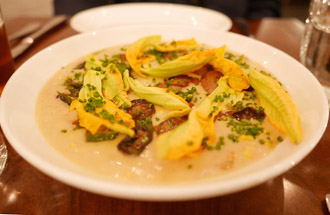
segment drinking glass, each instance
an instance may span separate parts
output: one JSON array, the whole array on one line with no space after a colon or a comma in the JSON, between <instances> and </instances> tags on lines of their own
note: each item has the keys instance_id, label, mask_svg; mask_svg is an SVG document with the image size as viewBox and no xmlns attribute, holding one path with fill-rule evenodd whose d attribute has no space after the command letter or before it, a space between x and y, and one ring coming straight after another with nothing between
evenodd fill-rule
<instances>
[{"instance_id":1,"label":"drinking glass","mask_svg":"<svg viewBox=\"0 0 330 215\"><path fill-rule=\"evenodd\" d=\"M12 74L14 71L14 65L10 50L10 48L7 37L3 19L1 12L1 7L0 9L0 83L5 83ZM7 151L3 136L2 135L0 130L0 176L5 166L7 158Z\"/></svg>"},{"instance_id":2,"label":"drinking glass","mask_svg":"<svg viewBox=\"0 0 330 215\"><path fill-rule=\"evenodd\" d=\"M7 158L7 151L3 136L2 135L0 131L0 175L1 175L5 167L6 162Z\"/></svg>"},{"instance_id":3,"label":"drinking glass","mask_svg":"<svg viewBox=\"0 0 330 215\"><path fill-rule=\"evenodd\" d=\"M309 16L306 20L305 29L300 51L300 57L301 63L305 65L318 79L323 86L330 102L330 0L312 0L310 4L309 12Z\"/></svg>"},{"instance_id":4,"label":"drinking glass","mask_svg":"<svg viewBox=\"0 0 330 215\"><path fill-rule=\"evenodd\" d=\"M1 80L2 82L6 82L10 76L11 76L14 71L14 65L7 36L4 21L1 12L1 7L0 10L0 74Z\"/></svg>"}]
</instances>

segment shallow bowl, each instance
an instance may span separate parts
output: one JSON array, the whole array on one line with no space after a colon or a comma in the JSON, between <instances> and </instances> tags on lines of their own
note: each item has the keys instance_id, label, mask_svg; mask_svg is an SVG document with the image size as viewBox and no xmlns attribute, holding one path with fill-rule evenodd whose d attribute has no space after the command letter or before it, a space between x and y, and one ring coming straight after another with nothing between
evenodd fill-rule
<instances>
[{"instance_id":1,"label":"shallow bowl","mask_svg":"<svg viewBox=\"0 0 330 215\"><path fill-rule=\"evenodd\" d=\"M3 91L0 102L0 120L3 131L13 148L25 159L35 167L46 174L62 182L77 188L108 196L132 199L159 201L198 199L208 197L224 195L246 189L264 182L281 174L294 166L312 151L322 136L327 125L329 109L326 97L320 84L310 72L296 60L279 50L256 40L232 33L207 30L197 30L190 27L137 26L133 27L120 27L102 31L80 34L63 40L41 51L24 63L9 80ZM299 145L291 144L287 138L280 144L266 157L250 166L221 177L193 183L177 184L144 185L140 184L112 182L90 173L66 159L49 145L38 128L35 118L35 107L38 94L47 81L62 67L79 58L92 52L111 46L129 44L141 37L154 34L161 34L164 40L195 38L198 42L217 47L226 44L230 50L243 54L255 62L260 64L277 77L286 87L300 113L303 133L303 139Z\"/></svg>"}]
</instances>

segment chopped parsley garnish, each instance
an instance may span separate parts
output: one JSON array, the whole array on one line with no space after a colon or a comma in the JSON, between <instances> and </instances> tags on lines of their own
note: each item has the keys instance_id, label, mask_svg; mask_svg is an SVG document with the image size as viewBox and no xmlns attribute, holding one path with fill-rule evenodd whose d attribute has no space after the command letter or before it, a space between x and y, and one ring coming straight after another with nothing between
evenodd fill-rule
<instances>
[{"instance_id":1,"label":"chopped parsley garnish","mask_svg":"<svg viewBox=\"0 0 330 215\"><path fill-rule=\"evenodd\" d=\"M244 109L244 105L242 101L237 101L233 107L233 110L237 110L236 111Z\"/></svg>"},{"instance_id":2,"label":"chopped parsley garnish","mask_svg":"<svg viewBox=\"0 0 330 215\"><path fill-rule=\"evenodd\" d=\"M233 54L228 52L226 52L224 57L227 59L232 60L237 57Z\"/></svg>"},{"instance_id":3,"label":"chopped parsley garnish","mask_svg":"<svg viewBox=\"0 0 330 215\"><path fill-rule=\"evenodd\" d=\"M158 63L159 64L163 64L167 62L167 61L171 61L176 59L177 58L187 53L180 51L162 52L159 51L155 49L150 49L144 52L144 56L151 55L155 56L156 60Z\"/></svg>"},{"instance_id":4,"label":"chopped parsley garnish","mask_svg":"<svg viewBox=\"0 0 330 215\"><path fill-rule=\"evenodd\" d=\"M228 137L228 139L232 140L234 142L239 142L239 136L233 134L229 134Z\"/></svg>"},{"instance_id":5,"label":"chopped parsley garnish","mask_svg":"<svg viewBox=\"0 0 330 215\"><path fill-rule=\"evenodd\" d=\"M144 125L150 124L151 122L151 116L148 116L144 119L146 120L137 120L137 124Z\"/></svg>"},{"instance_id":6,"label":"chopped parsley garnish","mask_svg":"<svg viewBox=\"0 0 330 215\"><path fill-rule=\"evenodd\" d=\"M177 90L172 90L174 93L180 96L188 102L191 102L193 100L194 94L198 94L196 87L192 87L191 89L187 89L187 91L185 92L180 91L182 90L175 89Z\"/></svg>"},{"instance_id":7,"label":"chopped parsley garnish","mask_svg":"<svg viewBox=\"0 0 330 215\"><path fill-rule=\"evenodd\" d=\"M244 61L243 62L244 55L240 55L242 56L238 56L240 57L234 61L234 62L240 66L241 67L245 69L249 69L249 65Z\"/></svg>"},{"instance_id":8,"label":"chopped parsley garnish","mask_svg":"<svg viewBox=\"0 0 330 215\"><path fill-rule=\"evenodd\" d=\"M284 139L280 136L277 137L278 142L282 142L283 140Z\"/></svg>"},{"instance_id":9,"label":"chopped parsley garnish","mask_svg":"<svg viewBox=\"0 0 330 215\"><path fill-rule=\"evenodd\" d=\"M272 77L270 73L264 72L266 71L261 70L260 73L267 76Z\"/></svg>"},{"instance_id":10,"label":"chopped parsley garnish","mask_svg":"<svg viewBox=\"0 0 330 215\"><path fill-rule=\"evenodd\" d=\"M111 114L107 111L103 109L100 113L100 115L104 118L102 119L108 120L112 123L117 123L125 126L128 127L127 123L126 125L122 120L116 120L114 115Z\"/></svg>"},{"instance_id":11,"label":"chopped parsley garnish","mask_svg":"<svg viewBox=\"0 0 330 215\"><path fill-rule=\"evenodd\" d=\"M217 106L213 106L212 109L212 110L209 114L209 115L207 116L212 117L214 113L218 111L218 107Z\"/></svg>"},{"instance_id":12,"label":"chopped parsley garnish","mask_svg":"<svg viewBox=\"0 0 330 215\"><path fill-rule=\"evenodd\" d=\"M214 144L210 145L212 144L207 144L208 137L203 138L202 144L206 150L212 151L217 150L217 151L221 150L222 146L225 144L224 139L223 135L222 137L221 135L218 139L218 141Z\"/></svg>"},{"instance_id":13,"label":"chopped parsley garnish","mask_svg":"<svg viewBox=\"0 0 330 215\"><path fill-rule=\"evenodd\" d=\"M162 64L166 62L166 61L163 56L164 53L159 51L155 49L151 49L149 50L148 50L143 54L147 55L151 55L155 56L156 59L159 64Z\"/></svg>"},{"instance_id":14,"label":"chopped parsley garnish","mask_svg":"<svg viewBox=\"0 0 330 215\"><path fill-rule=\"evenodd\" d=\"M139 125L144 126L146 126L150 132L151 131L153 130L152 122L152 120L151 116L147 116L144 120L138 120L135 122Z\"/></svg>"},{"instance_id":15,"label":"chopped parsley garnish","mask_svg":"<svg viewBox=\"0 0 330 215\"><path fill-rule=\"evenodd\" d=\"M226 52L224 57L229 60L233 61L237 64L242 68L247 69L251 68L250 67L243 59L244 59L244 55L237 56L232 53L230 53Z\"/></svg>"},{"instance_id":16,"label":"chopped parsley garnish","mask_svg":"<svg viewBox=\"0 0 330 215\"><path fill-rule=\"evenodd\" d=\"M102 59L103 65L109 65L107 64L111 63L115 64L120 73L123 74L126 69L129 70L130 70L131 67L126 59L125 54L115 54L114 56L113 54L109 60L106 55L104 60L103 61Z\"/></svg>"},{"instance_id":17,"label":"chopped parsley garnish","mask_svg":"<svg viewBox=\"0 0 330 215\"><path fill-rule=\"evenodd\" d=\"M108 140L114 140L119 134L118 132L114 132L110 131L97 133L93 135L94 134L92 134L88 131L87 130L86 135L87 142L96 142Z\"/></svg>"},{"instance_id":18,"label":"chopped parsley garnish","mask_svg":"<svg viewBox=\"0 0 330 215\"><path fill-rule=\"evenodd\" d=\"M230 93L223 92L222 95L217 95L214 100L214 102L224 102L225 100L226 99L230 97Z\"/></svg>"},{"instance_id":19,"label":"chopped parsley garnish","mask_svg":"<svg viewBox=\"0 0 330 215\"><path fill-rule=\"evenodd\" d=\"M82 72L76 72L74 75L74 80L79 80L81 78L82 74Z\"/></svg>"},{"instance_id":20,"label":"chopped parsley garnish","mask_svg":"<svg viewBox=\"0 0 330 215\"><path fill-rule=\"evenodd\" d=\"M254 137L255 138L262 133L263 133L264 129L263 127L260 127L260 122L254 123L248 120L243 120L239 121L231 119L228 123L227 121L227 127L231 127L231 131L232 131L239 135L250 135Z\"/></svg>"},{"instance_id":21,"label":"chopped parsley garnish","mask_svg":"<svg viewBox=\"0 0 330 215\"><path fill-rule=\"evenodd\" d=\"M92 113L96 110L95 109L103 106L104 102L102 98L103 97L92 97L88 99L88 101L84 107L85 111L88 112Z\"/></svg>"}]
</instances>

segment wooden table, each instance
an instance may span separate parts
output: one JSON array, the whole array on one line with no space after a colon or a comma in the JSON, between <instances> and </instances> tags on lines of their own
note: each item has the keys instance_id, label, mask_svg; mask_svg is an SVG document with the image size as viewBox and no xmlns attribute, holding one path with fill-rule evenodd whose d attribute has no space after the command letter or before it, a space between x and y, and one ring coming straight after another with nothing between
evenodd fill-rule
<instances>
[{"instance_id":1,"label":"wooden table","mask_svg":"<svg viewBox=\"0 0 330 215\"><path fill-rule=\"evenodd\" d=\"M323 137L317 146L302 162L283 174L256 187L240 192L220 197L193 201L179 202L146 202L125 200L101 196L70 187L47 176L37 170L19 156L7 142L9 153L7 166L0 178L0 213L31 214L130 214L155 214L159 215L166 214L213 214L287 214L328 214L324 199L326 193L330 193L330 136L330 128L328 127ZM262 21L249 21L249 28L256 38L283 50L294 57L298 58L300 38L302 33L302 24L293 19L267 19ZM67 23L58 27L47 34L25 53L14 61L19 66L40 50L55 42L77 33ZM243 33L234 25L231 30L232 32ZM0 84L0 93L5 85Z\"/></svg>"}]
</instances>

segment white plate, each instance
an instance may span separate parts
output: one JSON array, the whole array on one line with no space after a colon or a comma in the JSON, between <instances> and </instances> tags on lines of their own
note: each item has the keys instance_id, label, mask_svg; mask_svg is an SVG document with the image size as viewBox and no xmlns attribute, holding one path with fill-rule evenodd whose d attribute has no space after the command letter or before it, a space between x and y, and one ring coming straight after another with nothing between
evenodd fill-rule
<instances>
[{"instance_id":1,"label":"white plate","mask_svg":"<svg viewBox=\"0 0 330 215\"><path fill-rule=\"evenodd\" d=\"M327 124L329 111L326 97L320 84L310 72L298 62L279 50L250 38L227 32L201 30L197 31L190 27L158 27L152 26L146 27L136 26L132 27L111 28L107 31L86 33L74 36L59 42L43 50L24 63L12 76L5 87L0 102L0 120L4 133L15 150L25 159L38 169L62 182L81 189L104 195L124 198L146 200L181 200L194 199L222 195L234 192L254 186L281 174L302 160L316 145L322 136ZM148 185L121 183L115 183L101 178L86 171L80 167L72 163L54 150L45 140L38 128L35 119L35 104L39 92L49 78L63 66L75 60L80 57L109 46L126 44L134 42L138 38L152 34L161 34L164 40L183 39L194 37L197 41L218 47L225 44L232 50L244 54L249 58L262 65L271 72L286 86L296 105L300 114L303 132L303 141L298 145L294 145L286 139L280 144L265 158L248 167L219 178L209 180L205 182L188 183L184 185Z\"/></svg>"},{"instance_id":2,"label":"white plate","mask_svg":"<svg viewBox=\"0 0 330 215\"><path fill-rule=\"evenodd\" d=\"M126 3L124 4L117 4L93 8L77 13L71 20L70 24L73 29L79 32L85 32L99 30L103 30L111 27L132 25L153 24L163 26L171 26L175 25L184 26L191 26L196 29L210 29L222 31L225 31L230 29L232 25L230 18L223 14L214 10L198 7L178 4L158 3Z\"/></svg>"}]
</instances>

